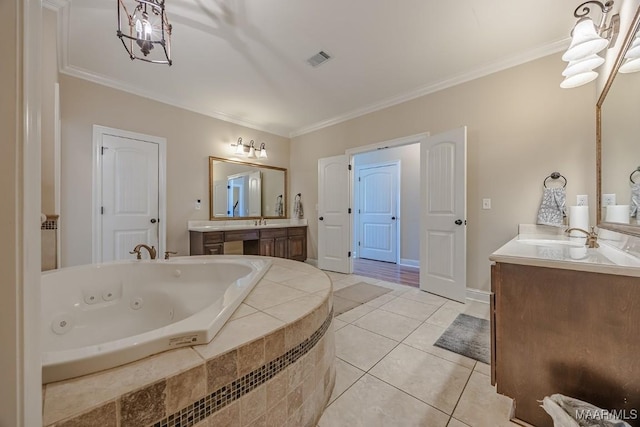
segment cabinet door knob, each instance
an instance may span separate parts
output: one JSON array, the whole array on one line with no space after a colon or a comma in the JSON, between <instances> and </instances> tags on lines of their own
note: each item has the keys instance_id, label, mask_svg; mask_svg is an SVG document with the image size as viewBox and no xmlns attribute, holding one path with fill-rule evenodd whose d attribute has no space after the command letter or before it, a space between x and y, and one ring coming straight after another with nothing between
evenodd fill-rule
<instances>
[{"instance_id":1,"label":"cabinet door knob","mask_svg":"<svg viewBox=\"0 0 640 427\"><path fill-rule=\"evenodd\" d=\"M149 221L153 224L154 224L158 221L154 218L153 218Z\"/></svg>"},{"instance_id":2,"label":"cabinet door knob","mask_svg":"<svg viewBox=\"0 0 640 427\"><path fill-rule=\"evenodd\" d=\"M461 219L457 219L455 222L456 225L462 225L463 221Z\"/></svg>"},{"instance_id":3,"label":"cabinet door knob","mask_svg":"<svg viewBox=\"0 0 640 427\"><path fill-rule=\"evenodd\" d=\"M319 219L321 221L325 220L324 219L323 216L320 216Z\"/></svg>"},{"instance_id":4,"label":"cabinet door knob","mask_svg":"<svg viewBox=\"0 0 640 427\"><path fill-rule=\"evenodd\" d=\"M393 220L396 220L396 217L394 216L393 215L391 219Z\"/></svg>"}]
</instances>

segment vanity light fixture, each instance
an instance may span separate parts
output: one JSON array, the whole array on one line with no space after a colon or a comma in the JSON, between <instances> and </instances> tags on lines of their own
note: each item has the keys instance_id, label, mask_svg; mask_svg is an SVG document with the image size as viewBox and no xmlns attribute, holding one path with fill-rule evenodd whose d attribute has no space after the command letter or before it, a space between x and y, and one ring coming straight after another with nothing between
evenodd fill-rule
<instances>
[{"instance_id":1,"label":"vanity light fixture","mask_svg":"<svg viewBox=\"0 0 640 427\"><path fill-rule=\"evenodd\" d=\"M165 10L165 0L123 0L118 0L118 20L117 35L132 60L137 59L152 63L173 65L170 54L170 43L172 26L168 21ZM124 2L129 1L133 13L130 14ZM138 51L143 54L136 53Z\"/></svg>"},{"instance_id":2,"label":"vanity light fixture","mask_svg":"<svg viewBox=\"0 0 640 427\"><path fill-rule=\"evenodd\" d=\"M604 59L596 54L608 47L611 48L615 43L619 31L620 19L618 14L613 14L607 24L607 18L612 11L614 2L610 1L603 3L599 1L591 0L581 4L574 10L574 15L578 20L571 33L572 39L569 47L562 57L568 64L562 74L565 78L560 85L563 88L571 88L583 85L597 78L598 73L593 70L604 63ZM591 10L588 4L593 4L599 7L601 11L599 24L594 23L593 19L589 17Z\"/></svg>"},{"instance_id":3,"label":"vanity light fixture","mask_svg":"<svg viewBox=\"0 0 640 427\"><path fill-rule=\"evenodd\" d=\"M257 158L264 159L268 158L265 143L261 143L260 147L256 149L254 140L251 140L248 145L244 145L241 137L239 137L237 143L230 145L235 148L235 155L245 155L245 152L247 158L255 159Z\"/></svg>"}]
</instances>

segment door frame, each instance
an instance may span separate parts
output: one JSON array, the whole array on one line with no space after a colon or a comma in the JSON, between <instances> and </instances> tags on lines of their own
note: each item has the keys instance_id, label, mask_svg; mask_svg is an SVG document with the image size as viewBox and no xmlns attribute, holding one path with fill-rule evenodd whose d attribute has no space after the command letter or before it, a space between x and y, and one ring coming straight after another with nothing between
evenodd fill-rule
<instances>
[{"instance_id":1,"label":"door frame","mask_svg":"<svg viewBox=\"0 0 640 427\"><path fill-rule=\"evenodd\" d=\"M377 150L396 147L418 143L421 144L426 141L430 134L429 132L426 132L370 144L345 150L345 154L349 156L349 164L353 164L355 155ZM355 172L351 177L349 185L350 203L351 205L355 206L355 199L354 195L355 189ZM351 248L352 254L354 247L353 247L355 236L354 230L355 226L355 219L352 219L349 224ZM400 247L398 247L398 257L400 257ZM397 233L399 238L400 233Z\"/></svg>"},{"instance_id":2,"label":"door frame","mask_svg":"<svg viewBox=\"0 0 640 427\"><path fill-rule=\"evenodd\" d=\"M392 166L396 166L396 185L395 190L396 194L395 207L395 211L397 220L395 221L396 237L394 244L396 248L395 264L400 264L401 238L400 234L402 217L401 216L401 177L402 173L401 168L401 161L395 160L356 166L353 180L354 186L354 190L352 199L352 203L354 207L353 223L354 231L354 239L351 244L355 250L351 252L355 254L354 258L360 258L360 251L357 242L361 240L360 229L361 229L360 214L355 212L356 209L359 209L362 202L360 199L359 192L355 192L355 188L359 188L356 179L362 169L366 169L379 167ZM353 163L357 154L352 157L351 163Z\"/></svg>"},{"instance_id":3,"label":"door frame","mask_svg":"<svg viewBox=\"0 0 640 427\"><path fill-rule=\"evenodd\" d=\"M158 215L159 219L158 230L158 245L157 252L161 254L166 246L166 225L167 221L166 214L166 138L154 136L97 125L93 125L93 142L92 153L93 159L92 176L92 263L98 263L102 258L101 208L102 204L102 135L109 135L158 144Z\"/></svg>"}]
</instances>

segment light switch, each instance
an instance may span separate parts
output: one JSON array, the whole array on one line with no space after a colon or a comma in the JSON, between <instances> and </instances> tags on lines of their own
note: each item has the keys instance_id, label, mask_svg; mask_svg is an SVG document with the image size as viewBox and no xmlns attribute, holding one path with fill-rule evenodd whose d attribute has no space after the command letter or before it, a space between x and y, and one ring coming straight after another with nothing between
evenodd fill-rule
<instances>
[{"instance_id":1,"label":"light switch","mask_svg":"<svg viewBox=\"0 0 640 427\"><path fill-rule=\"evenodd\" d=\"M201 199L197 199L195 203L195 210L200 210L201 208Z\"/></svg>"},{"instance_id":2,"label":"light switch","mask_svg":"<svg viewBox=\"0 0 640 427\"><path fill-rule=\"evenodd\" d=\"M614 193L610 194L603 194L602 197L602 206L616 205L616 194Z\"/></svg>"},{"instance_id":3,"label":"light switch","mask_svg":"<svg viewBox=\"0 0 640 427\"><path fill-rule=\"evenodd\" d=\"M577 195L577 200L576 198L577 204L577 206L587 206L588 204L588 196L586 195Z\"/></svg>"},{"instance_id":4,"label":"light switch","mask_svg":"<svg viewBox=\"0 0 640 427\"><path fill-rule=\"evenodd\" d=\"M482 209L487 210L491 209L491 199L489 198L484 198L482 201Z\"/></svg>"}]
</instances>

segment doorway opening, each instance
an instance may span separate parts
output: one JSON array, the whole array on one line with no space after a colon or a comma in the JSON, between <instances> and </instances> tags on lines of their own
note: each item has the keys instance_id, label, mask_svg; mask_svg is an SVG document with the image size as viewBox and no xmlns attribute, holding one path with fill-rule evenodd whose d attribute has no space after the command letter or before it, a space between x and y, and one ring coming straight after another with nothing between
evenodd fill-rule
<instances>
[{"instance_id":1,"label":"doorway opening","mask_svg":"<svg viewBox=\"0 0 640 427\"><path fill-rule=\"evenodd\" d=\"M373 149L353 154L351 161L354 173L351 198L354 214L352 218L354 273L369 277L417 286L419 282L419 254L420 244L418 231L420 203L419 193L420 177L420 144L416 141L405 145Z\"/></svg>"},{"instance_id":2,"label":"doorway opening","mask_svg":"<svg viewBox=\"0 0 640 427\"><path fill-rule=\"evenodd\" d=\"M358 257L358 242L355 238L359 224L352 214L352 207L357 206L354 200L357 184L352 164L357 164L356 156L363 154L414 145L417 152L413 157L419 159L417 170L418 179L399 178L404 183L416 183L416 190L411 192L409 197L399 195L403 204L407 199L419 202L416 208L401 208L403 216L397 215L395 221L403 224L399 229L399 264L414 264L419 267L420 289L461 302L465 302L466 290L466 153L467 130L464 126L432 136L425 134L415 135L348 150L342 155L318 159L318 268L348 274L354 272L354 258ZM418 247L414 258L405 258L404 242L411 242ZM415 226L407 225L407 214L415 214ZM403 238L404 233L412 233L417 239ZM406 191L401 184L401 193ZM402 172L406 169L402 162Z\"/></svg>"}]
</instances>

